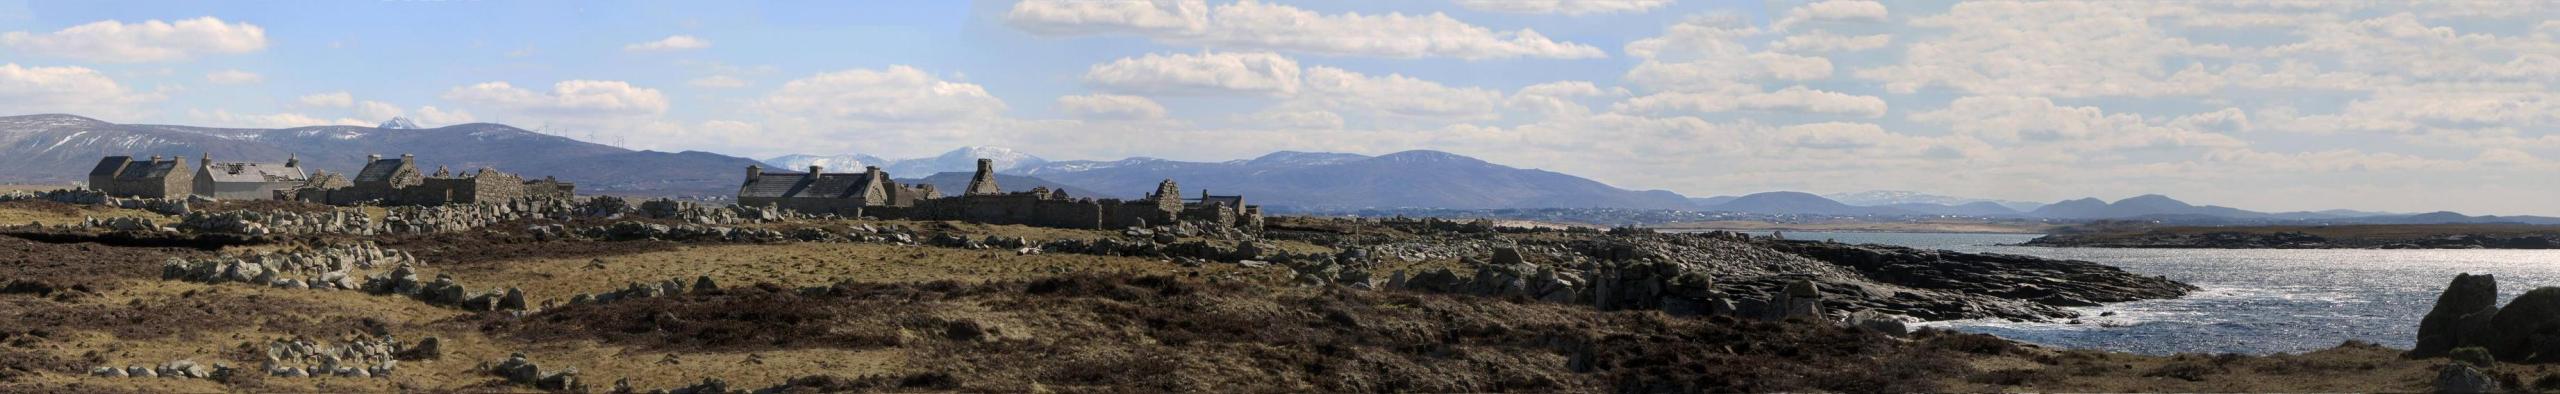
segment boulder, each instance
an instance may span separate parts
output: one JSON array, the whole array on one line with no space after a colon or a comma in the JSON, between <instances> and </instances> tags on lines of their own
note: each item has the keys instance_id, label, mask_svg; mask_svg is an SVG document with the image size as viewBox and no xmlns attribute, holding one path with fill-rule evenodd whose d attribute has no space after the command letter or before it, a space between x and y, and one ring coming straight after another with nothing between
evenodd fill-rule
<instances>
[{"instance_id":1,"label":"boulder","mask_svg":"<svg viewBox=\"0 0 2560 394\"><path fill-rule=\"evenodd\" d=\"M2439 367L2439 372L2434 384L2434 392L2443 393L2488 393L2498 391L2498 383L2488 375L2464 363L2453 363Z\"/></svg>"},{"instance_id":2,"label":"boulder","mask_svg":"<svg viewBox=\"0 0 2560 394\"><path fill-rule=\"evenodd\" d=\"M2472 335L2484 333L2487 327L2462 324L2467 320L2477 323L2488 323L2482 317L2493 316L2498 312L2496 283L2493 275L2471 275L2466 273L2457 275L2439 297L2431 310L2420 322L2415 346L2408 352L2411 357L2434 357L2458 347L2478 345L2483 338Z\"/></svg>"},{"instance_id":3,"label":"boulder","mask_svg":"<svg viewBox=\"0 0 2560 394\"><path fill-rule=\"evenodd\" d=\"M1791 318L1822 319L1823 314L1821 304L1822 295L1817 284L1808 279L1798 279L1789 283L1776 298L1772 306L1771 320L1783 320Z\"/></svg>"},{"instance_id":4,"label":"boulder","mask_svg":"<svg viewBox=\"0 0 2560 394\"><path fill-rule=\"evenodd\" d=\"M497 302L496 308L500 310L525 310L527 305L525 297L522 291L517 288L510 287Z\"/></svg>"},{"instance_id":5,"label":"boulder","mask_svg":"<svg viewBox=\"0 0 2560 394\"><path fill-rule=\"evenodd\" d=\"M437 359L441 357L440 342L437 337L426 337L394 354L398 360L405 360L412 361Z\"/></svg>"},{"instance_id":6,"label":"boulder","mask_svg":"<svg viewBox=\"0 0 2560 394\"><path fill-rule=\"evenodd\" d=\"M2527 292L2517 297L2496 312L2489 322L2488 339L2484 344L2498 359L2515 362L2537 362L2560 361L2560 287L2542 287Z\"/></svg>"}]
</instances>

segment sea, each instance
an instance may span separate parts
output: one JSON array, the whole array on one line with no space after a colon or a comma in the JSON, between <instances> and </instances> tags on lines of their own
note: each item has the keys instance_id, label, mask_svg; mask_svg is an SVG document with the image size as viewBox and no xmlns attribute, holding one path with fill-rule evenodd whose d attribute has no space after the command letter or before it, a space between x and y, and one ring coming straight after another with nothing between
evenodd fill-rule
<instances>
[{"instance_id":1,"label":"sea","mask_svg":"<svg viewBox=\"0 0 2560 394\"><path fill-rule=\"evenodd\" d=\"M1788 232L1784 238L1893 245L1965 252L1997 253L2089 261L2120 267L2133 273L2164 276L2203 288L2180 299L2129 302L2074 309L2084 316L2073 322L2013 322L2002 320L1965 320L1921 323L1926 326L1981 333L2050 346L2151 354L2204 353L2270 354L2303 352L2331 348L2353 339L2404 349L2413 345L2417 323L2457 273L2484 273L2496 275L2502 302L2537 286L2560 286L2560 251L2551 250L2173 249L2068 248L2014 246L2038 235L1926 233Z\"/></svg>"}]
</instances>

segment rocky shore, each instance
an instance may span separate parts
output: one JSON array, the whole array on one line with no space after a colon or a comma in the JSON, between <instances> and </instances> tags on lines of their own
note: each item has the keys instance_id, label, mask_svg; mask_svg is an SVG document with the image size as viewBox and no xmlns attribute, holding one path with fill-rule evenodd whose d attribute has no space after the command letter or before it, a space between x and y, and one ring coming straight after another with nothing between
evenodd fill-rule
<instances>
[{"instance_id":1,"label":"rocky shore","mask_svg":"<svg viewBox=\"0 0 2560 394\"><path fill-rule=\"evenodd\" d=\"M373 211L311 207L207 208L149 219L91 219L9 226L0 242L0 339L0 360L0 391L723 391L740 388L785 392L876 391L1923 391L2060 384L2073 379L2116 379L2181 361L2091 353L2077 357L1985 336L1912 328L1908 322L1953 319L2063 320L2083 305L2184 296L2193 286L2086 262L1776 239L1733 233L1659 233L1640 229L1518 228L1432 219L1279 218L1262 231L1172 223L1143 228L1080 230L796 215L744 208L592 199ZM1960 366L1983 360L2053 368L2033 375ZM273 355L277 342L358 349ZM2065 369L2121 363L2144 369L2070 372ZM195 379L134 379L135 370L186 376Z\"/></svg>"}]
</instances>

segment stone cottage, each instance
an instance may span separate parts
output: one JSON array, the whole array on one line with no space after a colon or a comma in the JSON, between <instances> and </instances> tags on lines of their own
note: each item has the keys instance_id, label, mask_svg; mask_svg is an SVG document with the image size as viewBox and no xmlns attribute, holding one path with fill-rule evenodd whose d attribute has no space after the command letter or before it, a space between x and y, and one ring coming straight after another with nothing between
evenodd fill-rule
<instances>
[{"instance_id":1,"label":"stone cottage","mask_svg":"<svg viewBox=\"0 0 2560 394\"><path fill-rule=\"evenodd\" d=\"M164 159L160 156L153 156L146 160L135 160L129 156L109 156L102 159L91 171L88 178L90 188L116 197L145 198L181 198L193 193L195 167L187 164L182 156Z\"/></svg>"},{"instance_id":2,"label":"stone cottage","mask_svg":"<svg viewBox=\"0 0 2560 394\"><path fill-rule=\"evenodd\" d=\"M747 170L748 177L739 194L739 203L750 206L770 206L804 212L908 220L945 220L1067 228L1107 229L1191 221L1253 229L1261 227L1260 207L1245 205L1241 196L1215 196L1204 193L1200 200L1186 202L1173 180L1162 181L1156 191L1138 200L1075 198L1063 191L1043 187L1021 192L1004 192L996 183L991 160L981 159L970 184L961 195L943 197L929 185L899 185L875 166L860 174L827 174L814 165L808 173L770 173L751 165Z\"/></svg>"},{"instance_id":3,"label":"stone cottage","mask_svg":"<svg viewBox=\"0 0 2560 394\"><path fill-rule=\"evenodd\" d=\"M456 175L441 167L433 174L421 173L414 155L405 154L398 158L384 158L378 155L368 156L368 164L342 187L326 187L305 189L296 194L298 199L336 205L373 204L390 205L431 205L497 202L529 197L567 198L574 196L574 184L550 179L528 181L515 175L484 168L465 175Z\"/></svg>"},{"instance_id":4,"label":"stone cottage","mask_svg":"<svg viewBox=\"0 0 2560 394\"><path fill-rule=\"evenodd\" d=\"M215 162L207 155L196 170L191 185L193 194L217 199L236 200L274 199L290 197L295 190L304 186L310 180L297 158L289 158L285 163Z\"/></svg>"}]
</instances>

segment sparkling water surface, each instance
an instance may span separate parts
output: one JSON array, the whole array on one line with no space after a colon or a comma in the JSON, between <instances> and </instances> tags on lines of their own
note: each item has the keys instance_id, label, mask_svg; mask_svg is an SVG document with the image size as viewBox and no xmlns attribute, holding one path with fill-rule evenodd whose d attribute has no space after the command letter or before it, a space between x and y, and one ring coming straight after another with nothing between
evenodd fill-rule
<instances>
[{"instance_id":1,"label":"sparkling water surface","mask_svg":"<svg viewBox=\"0 0 2560 394\"><path fill-rule=\"evenodd\" d=\"M2037 235L1989 234L1784 232L1787 239L1871 243L1969 252L2013 254L2098 262L2141 274L2164 276L2204 288L2182 299L2122 303L2075 309L2083 314L2080 323L1983 320L1932 322L1923 325L1990 334L2044 345L2156 354L2305 352L2333 347L2346 340L2363 340L2403 349L2413 345L2417 323L2452 277L2460 272L2496 274L2502 302L2536 286L2560 286L2560 250L2399 250L2145 249L2012 247Z\"/></svg>"}]
</instances>

